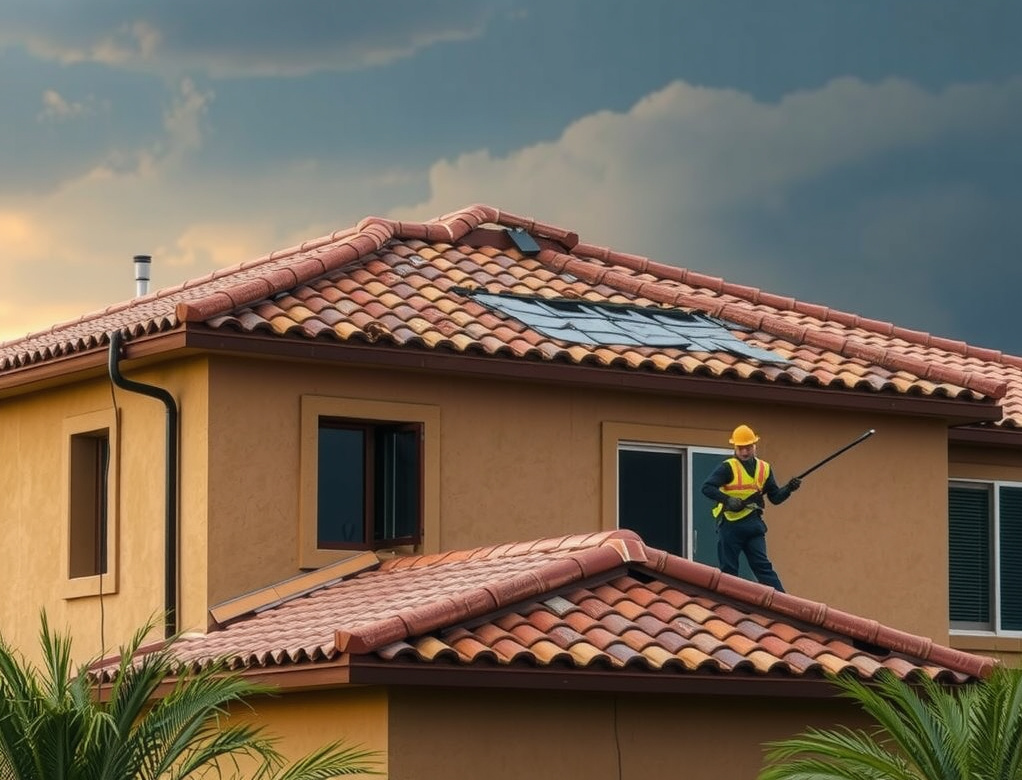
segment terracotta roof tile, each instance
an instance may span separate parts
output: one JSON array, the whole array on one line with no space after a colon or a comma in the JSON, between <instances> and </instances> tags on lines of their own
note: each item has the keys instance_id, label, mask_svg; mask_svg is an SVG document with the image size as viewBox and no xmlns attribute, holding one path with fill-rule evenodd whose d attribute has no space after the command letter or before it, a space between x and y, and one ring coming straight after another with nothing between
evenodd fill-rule
<instances>
[{"instance_id":1,"label":"terracotta roof tile","mask_svg":"<svg viewBox=\"0 0 1022 780\"><path fill-rule=\"evenodd\" d=\"M308 593L293 586L294 595L255 612L240 615L202 637L191 635L179 639L175 651L184 665L198 667L225 656L234 667L297 667L345 658L423 664L564 669L612 674L617 670L673 675L712 672L721 675L820 679L824 672L852 673L868 680L885 668L903 678L920 675L958 683L988 675L994 660L958 651L858 616L723 574L715 569L649 548L631 531L614 531L432 555L388 559L374 568L359 567L341 579L328 580Z\"/></svg>"},{"instance_id":2,"label":"terracotta roof tile","mask_svg":"<svg viewBox=\"0 0 1022 780\"><path fill-rule=\"evenodd\" d=\"M479 204L421 224L369 217L354 227L114 306L0 345L0 375L76 353L105 349L110 331L120 329L129 339L187 327L227 329L244 334L272 334L281 339L309 339L483 355L515 361L552 361L600 366L610 370L674 373L865 392L940 397L965 401L1001 398L1006 427L1022 426L1022 359L878 322L633 255L583 243L570 231ZM489 291L643 306L668 306L727 319L739 339L788 359L790 363L768 364L722 352L702 353L680 349L572 344L549 338L516 320L494 314L454 289L459 286ZM503 228L526 228L542 245L537 256L525 256L508 242Z\"/></svg>"}]
</instances>

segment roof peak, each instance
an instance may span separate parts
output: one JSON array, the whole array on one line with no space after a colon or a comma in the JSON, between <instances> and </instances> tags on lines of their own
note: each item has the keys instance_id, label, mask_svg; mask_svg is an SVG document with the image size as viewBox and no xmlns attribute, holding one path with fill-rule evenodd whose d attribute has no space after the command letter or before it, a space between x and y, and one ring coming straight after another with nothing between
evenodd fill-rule
<instances>
[{"instance_id":1,"label":"roof peak","mask_svg":"<svg viewBox=\"0 0 1022 780\"><path fill-rule=\"evenodd\" d=\"M573 231L478 203L423 222L405 221L373 216L362 219L355 227L339 231L105 309L0 346L0 372L103 348L114 329L130 338L172 330L194 323L218 326L228 322L244 332L263 327L277 335L330 336L348 341L352 333L371 342L387 327L334 329L335 320L318 322L307 310L296 320L283 311L275 324L246 309L272 303L279 297L346 267L353 273L372 256L383 257L396 242L405 242L405 247L454 245L481 236L487 226L526 230L540 248L523 259L530 262L528 273L542 273L546 282L534 277L527 282L549 285L548 272L561 280L574 279L580 295L617 296L699 311L755 331L791 350L806 346L841 359L862 359L881 369L873 384L862 389L900 389L897 383L878 376L902 371L937 385L941 394L970 400L970 393L989 399L1003 398L1009 385L1005 377L977 366L947 365L945 360L917 354L883 339L900 339L906 344L932 347L975 359L1022 367L1022 359L946 340L728 282L720 278L580 241ZM465 351L465 333L452 340L441 327L421 337L406 326L408 342ZM479 345L485 352L504 351L515 356L549 359L556 345L547 344L524 355L498 338ZM467 261L470 274L475 261L485 262L497 248L490 243ZM756 368L753 374L738 372L736 376L774 380L774 375ZM518 276L495 274L494 281L517 283ZM812 384L819 379L802 373L794 382ZM393 277L387 285L398 283L395 274L382 272L377 281ZM453 270L455 284L467 274L460 268ZM652 363L682 367L677 359ZM817 327L828 322L838 324L839 329ZM866 343L876 333L878 343Z\"/></svg>"}]
</instances>

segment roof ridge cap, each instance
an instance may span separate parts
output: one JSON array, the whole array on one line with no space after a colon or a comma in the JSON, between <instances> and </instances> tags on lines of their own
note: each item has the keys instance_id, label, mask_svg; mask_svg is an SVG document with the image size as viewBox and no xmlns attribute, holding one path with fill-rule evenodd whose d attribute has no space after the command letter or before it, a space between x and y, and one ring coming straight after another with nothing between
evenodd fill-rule
<instances>
[{"instance_id":1,"label":"roof ridge cap","mask_svg":"<svg viewBox=\"0 0 1022 780\"><path fill-rule=\"evenodd\" d=\"M1022 368L1022 357L996 350L972 345L967 342L940 337L927 332L900 327L891 322L875 319L791 297L778 295L764 290L727 281L724 277L711 275L685 268L614 250L604 246L580 242L573 248L573 252L607 262L612 262L642 273L654 273L683 283L696 285L744 299L754 304L767 302L776 309L808 314L825 322L829 321L861 328L882 335L895 336L910 343L957 353L966 357Z\"/></svg>"},{"instance_id":2,"label":"roof ridge cap","mask_svg":"<svg viewBox=\"0 0 1022 780\"><path fill-rule=\"evenodd\" d=\"M953 384L976 392L993 399L1003 398L1008 388L1007 380L991 378L972 371L967 371L924 360L901 352L895 349L871 345L849 336L842 337L819 331L808 326L801 326L800 341L819 347L830 349L847 357L864 359L892 370L909 372L919 377L940 383ZM783 335L770 330L775 318L764 314L765 330L775 335Z\"/></svg>"},{"instance_id":3,"label":"roof ridge cap","mask_svg":"<svg viewBox=\"0 0 1022 780\"><path fill-rule=\"evenodd\" d=\"M774 611L809 622L820 627L897 652L923 659L981 679L987 677L998 663L995 659L958 650L935 642L932 638L893 628L876 620L863 617L817 602L775 590L768 606Z\"/></svg>"},{"instance_id":4,"label":"roof ridge cap","mask_svg":"<svg viewBox=\"0 0 1022 780\"><path fill-rule=\"evenodd\" d=\"M453 242L458 240L485 222L501 222L501 213L498 209L482 204L476 204L424 221L406 221L374 216L366 217L358 223L356 230L366 229L375 224L390 232L393 237L418 239L426 241L440 241L447 240Z\"/></svg>"},{"instance_id":5,"label":"roof ridge cap","mask_svg":"<svg viewBox=\"0 0 1022 780\"><path fill-rule=\"evenodd\" d=\"M208 274L173 285L160 288L143 296L129 298L83 314L76 318L56 323L46 328L0 343L0 350L13 346L20 342L46 335L111 314L127 310L181 293L187 290L232 274L278 260L290 254L297 254L336 241L353 232L353 228L346 228L325 236L305 241L298 245L285 249L275 251L253 260L245 261L213 271ZM174 317L177 313L171 312L167 316ZM133 325L123 326L128 329L136 327Z\"/></svg>"},{"instance_id":6,"label":"roof ridge cap","mask_svg":"<svg viewBox=\"0 0 1022 780\"><path fill-rule=\"evenodd\" d=\"M540 262L559 272L566 271L592 284L602 283L628 293L643 296L659 303L694 309L739 325L750 327L790 341L834 350L847 357L859 357L891 370L904 370L926 379L955 384L993 399L1003 398L1007 391L1009 382L916 359L892 349L872 346L848 337L837 339L808 325L797 325L775 314L737 306L735 302L716 298L706 298L671 289L656 281L642 281L610 269L592 267L585 258L544 248L537 256ZM754 304L763 297L758 289L741 287L724 282L718 293L740 298ZM646 273L654 264L645 258L608 252L603 258L628 258L628 268ZM776 300L785 303L789 300L770 295L770 305L776 307ZM670 274L672 278L683 280L687 275L683 268L681 273ZM735 289L752 291L752 295L735 295Z\"/></svg>"},{"instance_id":7,"label":"roof ridge cap","mask_svg":"<svg viewBox=\"0 0 1022 780\"><path fill-rule=\"evenodd\" d=\"M287 257L320 250L319 254L309 256L292 264L275 268L264 275L242 281L195 300L179 302L174 309L179 323L200 322L223 312L245 306L306 282L356 260L368 253L379 250L394 235L387 220L367 216L353 229L348 229L284 250L272 253L252 263L239 265L229 270L233 273ZM228 274L224 273L209 278L219 278Z\"/></svg>"},{"instance_id":8,"label":"roof ridge cap","mask_svg":"<svg viewBox=\"0 0 1022 780\"><path fill-rule=\"evenodd\" d=\"M628 563L647 563L647 547L635 531L614 530L589 534L574 535L418 557L416 562L404 567L382 565L379 570L442 565L450 554L457 561L510 557L536 552L547 553L550 559L530 570L511 577L500 578L452 596L444 596L365 625L334 631L334 646L337 651L364 654L387 644L476 618L526 600L560 589L573 582L601 574Z\"/></svg>"},{"instance_id":9,"label":"roof ridge cap","mask_svg":"<svg viewBox=\"0 0 1022 780\"><path fill-rule=\"evenodd\" d=\"M994 659L969 653L935 643L932 639L892 628L875 620L864 618L803 597L776 590L769 586L724 573L720 569L675 555L659 549L646 547L650 570L714 592L751 606L770 610L786 617L826 629L836 633L920 658L978 678L987 677L997 663Z\"/></svg>"}]
</instances>

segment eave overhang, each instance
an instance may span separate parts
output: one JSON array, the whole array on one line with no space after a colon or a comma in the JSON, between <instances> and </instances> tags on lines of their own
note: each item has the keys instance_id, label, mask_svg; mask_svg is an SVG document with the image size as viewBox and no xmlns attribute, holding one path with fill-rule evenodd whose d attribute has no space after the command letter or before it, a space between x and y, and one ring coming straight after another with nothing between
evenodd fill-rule
<instances>
[{"instance_id":1,"label":"eave overhang","mask_svg":"<svg viewBox=\"0 0 1022 780\"><path fill-rule=\"evenodd\" d=\"M806 405L827 409L943 419L951 426L997 422L1003 414L995 400L964 400L780 384L741 379L696 376L662 372L644 372L611 367L533 361L497 356L452 353L379 344L341 343L229 331L190 324L176 330L137 337L124 345L124 359L150 363L185 354L222 354L301 361L311 361L442 373L472 377L495 377L531 382L551 383L751 402ZM106 361L105 348L10 371L0 377L0 397L11 395L40 383L50 385L98 372Z\"/></svg>"},{"instance_id":2,"label":"eave overhang","mask_svg":"<svg viewBox=\"0 0 1022 780\"><path fill-rule=\"evenodd\" d=\"M387 660L374 656L353 656L347 654L333 662L275 667L253 667L244 671L244 676L252 681L284 691L320 690L350 685L388 687L429 687L483 689L549 690L587 692L757 697L792 699L819 699L836 697L838 691L830 680L822 676L793 677L780 674L768 675L745 673L720 674L700 672L681 674L634 670L539 668L524 664L503 666L479 666Z\"/></svg>"},{"instance_id":3,"label":"eave overhang","mask_svg":"<svg viewBox=\"0 0 1022 780\"><path fill-rule=\"evenodd\" d=\"M953 444L974 445L986 447L1005 448L1022 448L1022 429L1002 427L993 428L981 427L956 427L949 430L949 442Z\"/></svg>"},{"instance_id":4,"label":"eave overhang","mask_svg":"<svg viewBox=\"0 0 1022 780\"><path fill-rule=\"evenodd\" d=\"M702 673L680 674L620 670L568 669L539 668L526 666L482 667L393 662L371 657L358 657L349 661L349 681L354 684L397 686L437 686L451 688L541 690L646 694L650 693L781 698L830 698L836 695L835 685L823 677L803 678L746 674L712 674Z\"/></svg>"}]
</instances>

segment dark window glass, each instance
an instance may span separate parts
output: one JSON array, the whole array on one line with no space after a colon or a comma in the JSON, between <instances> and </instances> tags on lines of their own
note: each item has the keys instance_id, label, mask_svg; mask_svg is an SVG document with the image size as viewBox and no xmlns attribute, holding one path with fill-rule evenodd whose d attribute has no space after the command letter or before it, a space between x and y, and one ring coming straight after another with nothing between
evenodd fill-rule
<instances>
[{"instance_id":1,"label":"dark window glass","mask_svg":"<svg viewBox=\"0 0 1022 780\"><path fill-rule=\"evenodd\" d=\"M1022 631L1022 488L1014 487L1001 487L999 491L999 556L1001 629L1008 631Z\"/></svg>"},{"instance_id":2,"label":"dark window glass","mask_svg":"<svg viewBox=\"0 0 1022 780\"><path fill-rule=\"evenodd\" d=\"M374 541L414 537L418 530L421 489L419 431L415 426L395 429L384 428L377 430L375 500Z\"/></svg>"},{"instance_id":3,"label":"dark window glass","mask_svg":"<svg viewBox=\"0 0 1022 780\"><path fill-rule=\"evenodd\" d=\"M361 429L344 428L327 426L319 429L319 463L317 492L318 508L317 523L319 546L325 548L343 547L363 543L365 535L364 522L366 513L364 487L365 481L365 431Z\"/></svg>"},{"instance_id":4,"label":"dark window glass","mask_svg":"<svg viewBox=\"0 0 1022 780\"><path fill-rule=\"evenodd\" d=\"M421 496L421 426L412 424L381 423L335 420L322 420L319 431L317 506L318 547L326 549L368 548L417 542L420 538Z\"/></svg>"},{"instance_id":5,"label":"dark window glass","mask_svg":"<svg viewBox=\"0 0 1022 780\"><path fill-rule=\"evenodd\" d=\"M107 573L107 554L106 547L108 504L107 476L109 457L109 433L104 430L74 435L70 439L69 576L75 578L91 576Z\"/></svg>"},{"instance_id":6,"label":"dark window glass","mask_svg":"<svg viewBox=\"0 0 1022 780\"><path fill-rule=\"evenodd\" d=\"M662 452L623 448L619 450L618 469L618 527L632 530L639 534L648 545L680 555L684 555L684 457L682 452Z\"/></svg>"},{"instance_id":7,"label":"dark window glass","mask_svg":"<svg viewBox=\"0 0 1022 780\"><path fill-rule=\"evenodd\" d=\"M992 627L991 595L991 557L991 511L990 488L986 486L969 487L953 486L949 488L949 570L950 620L959 628L977 628L988 629Z\"/></svg>"}]
</instances>

